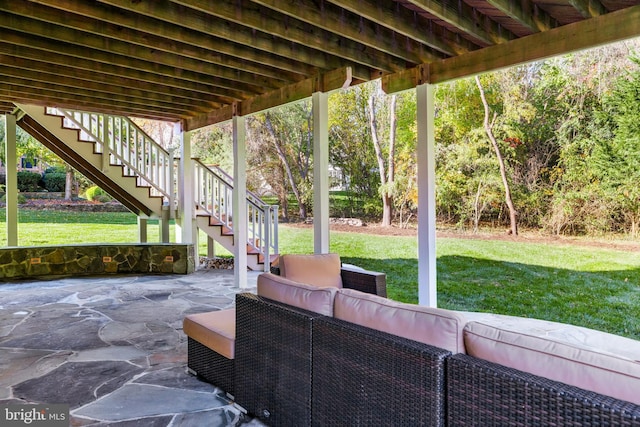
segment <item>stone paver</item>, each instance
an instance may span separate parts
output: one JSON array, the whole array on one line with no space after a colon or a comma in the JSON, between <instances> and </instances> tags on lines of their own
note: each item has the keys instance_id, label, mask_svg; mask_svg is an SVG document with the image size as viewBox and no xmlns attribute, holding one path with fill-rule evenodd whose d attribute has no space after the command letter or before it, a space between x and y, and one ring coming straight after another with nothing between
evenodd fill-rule
<instances>
[{"instance_id":1,"label":"stone paver","mask_svg":"<svg viewBox=\"0 0 640 427\"><path fill-rule=\"evenodd\" d=\"M19 281L0 284L0 405L22 403L70 404L72 426L152 426L262 426L259 422L245 416L228 400L223 391L187 373L186 337L182 330L182 319L188 314L233 307L236 292L255 291L255 283L258 273L249 273L249 289L239 289L233 286L233 270L206 270L187 275L162 275L65 278L45 281Z\"/></svg>"}]
</instances>

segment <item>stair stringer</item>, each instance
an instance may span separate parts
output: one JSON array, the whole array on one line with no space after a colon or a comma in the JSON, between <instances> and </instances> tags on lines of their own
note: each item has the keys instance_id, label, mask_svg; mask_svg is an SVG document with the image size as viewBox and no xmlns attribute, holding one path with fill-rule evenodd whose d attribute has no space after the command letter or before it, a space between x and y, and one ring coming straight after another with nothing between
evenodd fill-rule
<instances>
[{"instance_id":1,"label":"stair stringer","mask_svg":"<svg viewBox=\"0 0 640 427\"><path fill-rule=\"evenodd\" d=\"M221 223L215 220L212 216L205 214L198 214L196 211L196 225L210 237L223 246L227 250L233 254L235 250L235 238L233 232ZM254 271L260 271L264 269L264 258L261 254L253 252L247 244L247 267Z\"/></svg>"},{"instance_id":2,"label":"stair stringer","mask_svg":"<svg viewBox=\"0 0 640 427\"><path fill-rule=\"evenodd\" d=\"M153 217L162 217L163 197L150 196L150 187L137 185L137 177L124 175L123 166L106 164L105 168L103 164L103 154L95 152L95 143L88 141L79 140L79 130L63 127L63 117L46 114L44 107L25 104L16 104L23 112L63 143L65 147L58 147L54 151L66 161L72 165L81 161L90 168L94 177L103 177L102 182L109 181L116 185L106 185L104 189L122 203L122 190L138 201L135 205L140 207L135 213ZM130 208L131 203L123 203Z\"/></svg>"}]
</instances>

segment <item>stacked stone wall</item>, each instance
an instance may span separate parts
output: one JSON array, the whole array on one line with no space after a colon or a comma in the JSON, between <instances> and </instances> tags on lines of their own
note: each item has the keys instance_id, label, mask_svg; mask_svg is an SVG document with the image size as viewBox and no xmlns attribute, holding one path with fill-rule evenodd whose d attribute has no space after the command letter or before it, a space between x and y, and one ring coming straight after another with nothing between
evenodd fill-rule
<instances>
[{"instance_id":1,"label":"stacked stone wall","mask_svg":"<svg viewBox=\"0 0 640 427\"><path fill-rule=\"evenodd\" d=\"M112 244L90 245L69 245L42 247L16 247L0 248L0 280L35 277L124 274L142 274L153 273L176 274L188 274L194 272L196 264L195 250L194 245L170 244Z\"/></svg>"}]
</instances>

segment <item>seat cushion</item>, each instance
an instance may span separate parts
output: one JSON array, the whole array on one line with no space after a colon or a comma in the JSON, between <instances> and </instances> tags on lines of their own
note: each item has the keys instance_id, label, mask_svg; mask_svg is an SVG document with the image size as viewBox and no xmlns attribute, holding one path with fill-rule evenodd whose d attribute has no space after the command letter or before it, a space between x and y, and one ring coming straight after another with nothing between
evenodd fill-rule
<instances>
[{"instance_id":1,"label":"seat cushion","mask_svg":"<svg viewBox=\"0 0 640 427\"><path fill-rule=\"evenodd\" d=\"M452 311L403 303L395 302L386 298L349 289L339 289L336 295L334 306L334 317L343 320L448 350L454 353L464 352L463 328L466 321L463 315Z\"/></svg>"},{"instance_id":2,"label":"seat cushion","mask_svg":"<svg viewBox=\"0 0 640 427\"><path fill-rule=\"evenodd\" d=\"M330 287L320 287L303 283L299 283L284 277L268 273L263 273L258 276L257 283L257 295L286 304L329 316L333 315L334 298L337 289Z\"/></svg>"},{"instance_id":3,"label":"seat cushion","mask_svg":"<svg viewBox=\"0 0 640 427\"><path fill-rule=\"evenodd\" d=\"M228 359L234 359L235 343L235 320L236 322L235 308L222 310L188 315L183 321L183 331L188 336Z\"/></svg>"},{"instance_id":4,"label":"seat cushion","mask_svg":"<svg viewBox=\"0 0 640 427\"><path fill-rule=\"evenodd\" d=\"M280 275L296 282L314 285L321 287L329 287L342 288L341 267L341 262L338 254L314 254L310 255L290 254L280 256L279 261Z\"/></svg>"},{"instance_id":5,"label":"seat cushion","mask_svg":"<svg viewBox=\"0 0 640 427\"><path fill-rule=\"evenodd\" d=\"M484 315L467 324L464 329L465 345L469 355L533 374L640 405L640 342L626 338L590 329L564 324L540 320L496 315Z\"/></svg>"}]
</instances>

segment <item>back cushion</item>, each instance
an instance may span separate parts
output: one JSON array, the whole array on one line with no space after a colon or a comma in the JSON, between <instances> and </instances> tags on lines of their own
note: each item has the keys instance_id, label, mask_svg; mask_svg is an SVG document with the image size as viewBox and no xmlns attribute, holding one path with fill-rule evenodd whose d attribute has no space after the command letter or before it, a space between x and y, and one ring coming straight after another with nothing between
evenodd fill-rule
<instances>
[{"instance_id":1,"label":"back cushion","mask_svg":"<svg viewBox=\"0 0 640 427\"><path fill-rule=\"evenodd\" d=\"M257 294L269 299L332 317L333 311L334 299L337 289L333 288L322 288L315 286L296 282L280 276L269 273L263 273L258 276L257 283Z\"/></svg>"},{"instance_id":2,"label":"back cushion","mask_svg":"<svg viewBox=\"0 0 640 427\"><path fill-rule=\"evenodd\" d=\"M483 320L468 323L464 330L466 350L469 355L550 379L634 403L640 405L640 342L602 332L559 323L505 316L492 316Z\"/></svg>"},{"instance_id":3,"label":"back cushion","mask_svg":"<svg viewBox=\"0 0 640 427\"><path fill-rule=\"evenodd\" d=\"M346 321L448 350L454 353L464 352L463 331L465 320L463 315L446 310L396 302L377 296L349 289L341 289L336 293L334 308L334 317Z\"/></svg>"},{"instance_id":4,"label":"back cushion","mask_svg":"<svg viewBox=\"0 0 640 427\"><path fill-rule=\"evenodd\" d=\"M280 256L279 262L280 275L294 281L322 287L329 287L342 288L341 269L341 262L338 254L317 254L309 255L288 254Z\"/></svg>"}]
</instances>

